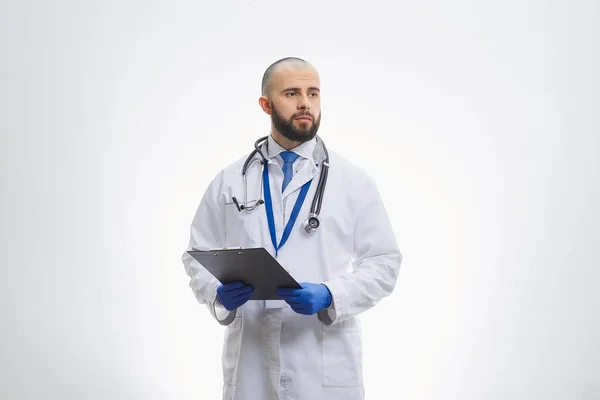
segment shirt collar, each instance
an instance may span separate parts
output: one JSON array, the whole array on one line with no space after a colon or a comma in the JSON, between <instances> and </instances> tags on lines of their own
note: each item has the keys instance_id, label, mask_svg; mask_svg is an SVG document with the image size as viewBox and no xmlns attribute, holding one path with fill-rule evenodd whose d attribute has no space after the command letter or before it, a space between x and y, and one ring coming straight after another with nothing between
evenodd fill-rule
<instances>
[{"instance_id":1,"label":"shirt collar","mask_svg":"<svg viewBox=\"0 0 600 400\"><path fill-rule=\"evenodd\" d=\"M314 163L313 154L315 149L316 143L316 137L303 143L291 150L300 156L313 161ZM287 150L279 145L273 138L271 133L268 138L268 151L267 158L271 159L280 154L282 152Z\"/></svg>"}]
</instances>

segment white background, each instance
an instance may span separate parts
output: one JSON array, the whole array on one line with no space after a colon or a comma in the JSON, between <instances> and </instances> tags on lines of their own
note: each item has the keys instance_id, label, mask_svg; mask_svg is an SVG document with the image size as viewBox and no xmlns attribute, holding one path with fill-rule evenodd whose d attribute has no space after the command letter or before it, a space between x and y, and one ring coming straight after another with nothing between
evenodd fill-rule
<instances>
[{"instance_id":1,"label":"white background","mask_svg":"<svg viewBox=\"0 0 600 400\"><path fill-rule=\"evenodd\" d=\"M600 399L600 187L600 77L600 3L596 1L439 1L435 2L242 0L214 1L5 1L0 1L0 202L1 262L0 399L218 399L221 391L220 359L223 329L193 297L180 257L187 244L190 222L208 181L223 167L252 149L254 139L269 132L269 118L258 107L261 75L271 62L289 55L307 59L321 75L323 117L320 132L328 146L367 169L376 180L389 212L404 259L395 292L363 316L367 399L487 400L514 399Z\"/></svg>"}]
</instances>

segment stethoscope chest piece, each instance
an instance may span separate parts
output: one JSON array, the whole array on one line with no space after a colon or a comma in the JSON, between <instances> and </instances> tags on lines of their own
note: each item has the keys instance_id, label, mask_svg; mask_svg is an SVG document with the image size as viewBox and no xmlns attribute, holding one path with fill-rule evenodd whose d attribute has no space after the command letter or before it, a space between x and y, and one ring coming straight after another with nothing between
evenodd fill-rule
<instances>
[{"instance_id":1,"label":"stethoscope chest piece","mask_svg":"<svg viewBox=\"0 0 600 400\"><path fill-rule=\"evenodd\" d=\"M308 218L304 221L302 225L306 233L310 235L314 234L319 226L320 226L320 222L317 214L311 213Z\"/></svg>"}]
</instances>

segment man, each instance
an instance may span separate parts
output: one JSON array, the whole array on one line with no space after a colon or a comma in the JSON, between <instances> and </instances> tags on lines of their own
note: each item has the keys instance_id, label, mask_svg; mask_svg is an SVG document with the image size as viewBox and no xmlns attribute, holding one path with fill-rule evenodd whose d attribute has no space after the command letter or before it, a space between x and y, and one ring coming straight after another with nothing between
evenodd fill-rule
<instances>
[{"instance_id":1,"label":"man","mask_svg":"<svg viewBox=\"0 0 600 400\"><path fill-rule=\"evenodd\" d=\"M226 327L222 363L224 381L223 398L241 400L305 399L314 400L355 400L364 398L362 374L362 343L358 315L376 304L394 290L402 258L392 228L375 184L366 172L334 152L329 151L329 169L319 217L320 225L313 234L307 234L302 224L308 217L325 157L323 142L316 136L321 120L319 75L307 61L295 58L286 58L273 63L264 74L259 105L271 120L270 135L261 149L266 158L268 190L261 183L265 176L257 153L247 168L247 197L242 172L247 155L225 168L210 183L201 201L192 224L188 250L239 247L247 248L264 247L301 284L302 289L281 288L277 292L281 300L249 300L254 289L242 282L220 283L185 251L182 258L187 274L191 277L190 286L199 302L207 305L212 315ZM251 211L240 209L244 205L257 207ZM289 223L290 229L286 240L283 233ZM299 213L292 212L297 203L301 204ZM307 200L302 204L303 190Z\"/></svg>"}]
</instances>

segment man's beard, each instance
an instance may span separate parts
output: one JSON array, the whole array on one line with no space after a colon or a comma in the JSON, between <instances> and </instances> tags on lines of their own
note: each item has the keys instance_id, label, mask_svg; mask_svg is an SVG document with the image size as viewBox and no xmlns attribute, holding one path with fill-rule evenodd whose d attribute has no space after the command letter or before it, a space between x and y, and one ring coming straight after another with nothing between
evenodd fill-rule
<instances>
[{"instance_id":1,"label":"man's beard","mask_svg":"<svg viewBox=\"0 0 600 400\"><path fill-rule=\"evenodd\" d=\"M302 143L310 140L314 138L319 128L321 119L321 112L315 121L314 116L302 112L293 114L291 118L287 120L281 116L274 106L272 102L270 103L272 111L271 119L276 130L283 136L289 140ZM295 119L303 115L308 115L313 119L311 125L308 125L308 121L306 127L302 126L298 127L294 126Z\"/></svg>"}]
</instances>

